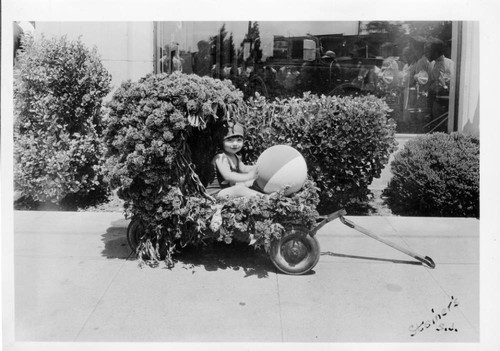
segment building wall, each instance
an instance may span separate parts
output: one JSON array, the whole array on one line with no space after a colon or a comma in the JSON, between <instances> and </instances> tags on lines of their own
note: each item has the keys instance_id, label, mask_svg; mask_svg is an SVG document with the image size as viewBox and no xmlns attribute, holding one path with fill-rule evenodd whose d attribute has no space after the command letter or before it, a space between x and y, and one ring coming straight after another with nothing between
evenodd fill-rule
<instances>
[{"instance_id":1,"label":"building wall","mask_svg":"<svg viewBox=\"0 0 500 351\"><path fill-rule=\"evenodd\" d=\"M80 37L83 42L90 47L96 47L106 68L112 76L112 90L116 89L124 81L129 79L136 80L153 71L154 63L153 59L154 47L154 37L153 22L36 22L36 35L43 35L47 38L55 36L59 37L66 35L68 39L74 40Z\"/></svg>"},{"instance_id":2,"label":"building wall","mask_svg":"<svg viewBox=\"0 0 500 351\"><path fill-rule=\"evenodd\" d=\"M461 69L461 78L459 90L459 106L458 131L474 135L479 136L479 70L479 22L468 22L463 22L462 39L462 53L460 71Z\"/></svg>"}]
</instances>

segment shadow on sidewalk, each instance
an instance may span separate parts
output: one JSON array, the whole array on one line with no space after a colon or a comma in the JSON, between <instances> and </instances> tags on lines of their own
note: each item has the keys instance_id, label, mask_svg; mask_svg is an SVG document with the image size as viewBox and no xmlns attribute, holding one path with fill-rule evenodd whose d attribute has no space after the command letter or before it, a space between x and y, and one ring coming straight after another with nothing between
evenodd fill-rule
<instances>
[{"instance_id":1,"label":"shadow on sidewalk","mask_svg":"<svg viewBox=\"0 0 500 351\"><path fill-rule=\"evenodd\" d=\"M249 246L247 243L235 242L228 244L220 242L215 242L203 247L186 247L173 257L177 265L181 263L185 269L193 269L196 267L201 267L208 271L213 271L230 269L236 271L242 270L244 273L244 277L255 276L259 278L267 278L270 272L275 273L276 271L267 254L262 250L255 250L253 246Z\"/></svg>"},{"instance_id":2,"label":"shadow on sidewalk","mask_svg":"<svg viewBox=\"0 0 500 351\"><path fill-rule=\"evenodd\" d=\"M423 265L422 263L417 261L399 260L394 259L378 258L374 257L364 256L349 255L331 252L321 252L320 254L321 256L325 255L329 256L347 258L351 258L358 259L375 261L390 262L398 264L419 265Z\"/></svg>"},{"instance_id":3,"label":"shadow on sidewalk","mask_svg":"<svg viewBox=\"0 0 500 351\"><path fill-rule=\"evenodd\" d=\"M101 255L109 259L124 259L133 258L134 255L128 244L126 236L127 231L128 221L126 220L118 220L111 223L111 225L101 237L104 244L103 252L102 250Z\"/></svg>"},{"instance_id":4,"label":"shadow on sidewalk","mask_svg":"<svg viewBox=\"0 0 500 351\"><path fill-rule=\"evenodd\" d=\"M235 241L229 245L221 242L215 242L206 246L195 247L189 246L181 249L172 257L177 265L185 269L192 269L195 274L195 268L203 267L206 271L213 271L230 269L236 271L242 270L244 277L255 276L259 278L267 278L269 272L275 273L276 270L266 253L262 250L257 250L245 243ZM128 245L127 238L127 228L129 221L125 220L119 220L111 223L111 225L101 237L104 245L101 255L109 259L136 259L135 254Z\"/></svg>"}]
</instances>

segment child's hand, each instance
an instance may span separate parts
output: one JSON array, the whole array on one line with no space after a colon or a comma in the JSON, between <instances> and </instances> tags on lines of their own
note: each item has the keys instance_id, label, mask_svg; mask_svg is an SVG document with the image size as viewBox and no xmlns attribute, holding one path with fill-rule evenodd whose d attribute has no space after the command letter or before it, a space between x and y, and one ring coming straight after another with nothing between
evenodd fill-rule
<instances>
[{"instance_id":1,"label":"child's hand","mask_svg":"<svg viewBox=\"0 0 500 351\"><path fill-rule=\"evenodd\" d=\"M255 181L258 177L258 171L256 167L252 167L245 175L247 179L246 181L238 183L236 184L242 184L246 186L247 187L251 187L254 183Z\"/></svg>"},{"instance_id":2,"label":"child's hand","mask_svg":"<svg viewBox=\"0 0 500 351\"><path fill-rule=\"evenodd\" d=\"M249 175L250 175L252 180L257 179L258 177L258 170L256 166L254 167L250 170Z\"/></svg>"}]
</instances>

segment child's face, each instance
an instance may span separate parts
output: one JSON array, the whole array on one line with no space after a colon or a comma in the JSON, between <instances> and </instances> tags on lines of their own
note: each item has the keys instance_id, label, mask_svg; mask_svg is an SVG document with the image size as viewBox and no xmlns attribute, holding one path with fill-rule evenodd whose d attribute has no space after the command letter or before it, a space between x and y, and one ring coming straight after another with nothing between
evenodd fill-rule
<instances>
[{"instance_id":1,"label":"child's face","mask_svg":"<svg viewBox=\"0 0 500 351\"><path fill-rule=\"evenodd\" d=\"M243 137L239 136L234 136L229 138L228 138L223 141L223 146L224 152L231 154L235 154L241 150L243 146Z\"/></svg>"}]
</instances>

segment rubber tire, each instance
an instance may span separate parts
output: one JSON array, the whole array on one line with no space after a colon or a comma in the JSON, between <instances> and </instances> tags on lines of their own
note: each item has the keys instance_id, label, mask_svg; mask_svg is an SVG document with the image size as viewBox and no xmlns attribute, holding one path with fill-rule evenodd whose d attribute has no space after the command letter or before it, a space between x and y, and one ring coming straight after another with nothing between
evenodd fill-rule
<instances>
[{"instance_id":1,"label":"rubber tire","mask_svg":"<svg viewBox=\"0 0 500 351\"><path fill-rule=\"evenodd\" d=\"M320 248L318 240L309 234L309 230L303 227L291 227L280 240L273 241L271 245L270 256L272 262L281 272L292 275L299 275L307 273L318 263L320 255Z\"/></svg>"},{"instance_id":2,"label":"rubber tire","mask_svg":"<svg viewBox=\"0 0 500 351\"><path fill-rule=\"evenodd\" d=\"M144 227L143 223L139 220L132 220L129 225L127 229L127 240L130 247L135 254L144 234ZM162 245L161 244L159 252L159 258L163 260L166 256L167 252L166 246ZM148 258L148 255L144 255L143 258Z\"/></svg>"},{"instance_id":3,"label":"rubber tire","mask_svg":"<svg viewBox=\"0 0 500 351\"><path fill-rule=\"evenodd\" d=\"M129 225L127 229L127 239L129 246L133 251L134 252L136 252L138 246L143 235L144 227L141 221L137 220L132 220Z\"/></svg>"}]
</instances>

